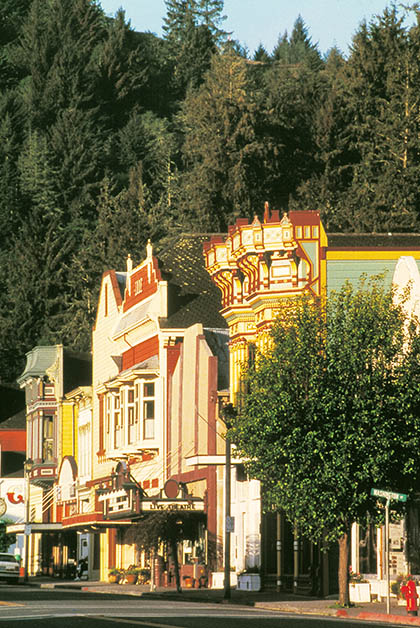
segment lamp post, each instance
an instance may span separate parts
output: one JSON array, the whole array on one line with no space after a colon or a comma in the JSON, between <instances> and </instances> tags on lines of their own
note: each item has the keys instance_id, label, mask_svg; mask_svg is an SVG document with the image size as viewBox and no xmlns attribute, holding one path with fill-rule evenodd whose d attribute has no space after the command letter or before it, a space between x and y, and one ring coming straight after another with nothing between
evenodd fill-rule
<instances>
[{"instance_id":1,"label":"lamp post","mask_svg":"<svg viewBox=\"0 0 420 628\"><path fill-rule=\"evenodd\" d=\"M25 519L24 542L24 582L28 582L29 554L29 536L30 532L29 528L30 520L30 473L32 469L34 464L32 459L28 458L24 463L25 485L26 490L25 503Z\"/></svg>"},{"instance_id":2,"label":"lamp post","mask_svg":"<svg viewBox=\"0 0 420 628\"><path fill-rule=\"evenodd\" d=\"M225 533L224 556L224 600L228 600L231 598L230 577L230 535L233 530L233 521L231 515L231 443L230 438L226 435L225 442ZM236 416L237 412L232 403L222 406L221 415L228 431L232 425L232 419Z\"/></svg>"}]
</instances>

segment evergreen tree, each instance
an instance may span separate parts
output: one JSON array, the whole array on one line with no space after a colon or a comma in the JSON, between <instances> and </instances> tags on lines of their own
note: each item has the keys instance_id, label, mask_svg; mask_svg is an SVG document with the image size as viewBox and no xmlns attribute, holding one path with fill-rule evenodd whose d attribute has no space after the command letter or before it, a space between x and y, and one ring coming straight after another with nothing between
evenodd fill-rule
<instances>
[{"instance_id":1,"label":"evergreen tree","mask_svg":"<svg viewBox=\"0 0 420 628\"><path fill-rule=\"evenodd\" d=\"M312 182L302 191L301 206L311 202L321 209L321 213L328 229L359 231L408 231L419 228L420 201L417 182L419 175L419 151L418 147L419 123L416 113L419 106L419 51L418 26L406 29L394 6L367 24L363 23L354 38L350 58L339 70L336 79L331 80L332 88L318 117L317 134L324 164L324 173L318 181Z\"/></svg>"},{"instance_id":2,"label":"evergreen tree","mask_svg":"<svg viewBox=\"0 0 420 628\"><path fill-rule=\"evenodd\" d=\"M258 129L259 143L263 147L264 157L257 165L260 169L259 178L264 181L265 197L274 206L286 208L290 197L302 183L320 169L317 159L317 148L314 130L314 122L318 108L328 93L328 86L322 74L306 65L300 66L286 66L274 63L264 72L261 102L259 104L259 122Z\"/></svg>"},{"instance_id":3,"label":"evergreen tree","mask_svg":"<svg viewBox=\"0 0 420 628\"><path fill-rule=\"evenodd\" d=\"M287 37L287 32L280 36L276 47L273 52L273 59L279 63L287 65L306 64L313 70L318 70L322 68L323 64L322 59L317 44L313 44L303 20L300 15L295 22L290 38Z\"/></svg>"},{"instance_id":4,"label":"evergreen tree","mask_svg":"<svg viewBox=\"0 0 420 628\"><path fill-rule=\"evenodd\" d=\"M200 23L206 27L210 32L214 42L219 45L225 42L228 33L220 28L222 22L226 20L226 16L222 15L224 7L224 0L198 0L198 14Z\"/></svg>"},{"instance_id":5,"label":"evergreen tree","mask_svg":"<svg viewBox=\"0 0 420 628\"><path fill-rule=\"evenodd\" d=\"M204 3L197 0L166 0L167 15L164 19L165 40L168 52L174 66L174 82L173 86L178 95L179 100L184 100L187 86L196 87L202 82L204 73L209 69L211 56L215 51L217 42L221 40L221 32L216 25L223 18L219 16L223 3L213 0Z\"/></svg>"},{"instance_id":6,"label":"evergreen tree","mask_svg":"<svg viewBox=\"0 0 420 628\"><path fill-rule=\"evenodd\" d=\"M253 211L252 192L254 192L252 165L257 148L253 124L253 105L247 94L247 69L245 60L228 50L225 54L217 54L213 57L211 67L201 87L196 92L190 91L183 106L182 120L185 132L185 140L183 151L186 169L182 181L182 193L184 201L186 223L199 230L223 230L238 216L251 216Z\"/></svg>"}]
</instances>

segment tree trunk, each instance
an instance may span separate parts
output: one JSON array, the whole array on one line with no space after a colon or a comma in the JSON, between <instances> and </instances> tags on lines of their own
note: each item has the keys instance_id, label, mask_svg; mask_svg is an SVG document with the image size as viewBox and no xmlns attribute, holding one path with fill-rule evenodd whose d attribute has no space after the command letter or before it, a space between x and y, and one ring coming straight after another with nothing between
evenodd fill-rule
<instances>
[{"instance_id":1,"label":"tree trunk","mask_svg":"<svg viewBox=\"0 0 420 628\"><path fill-rule=\"evenodd\" d=\"M179 593L182 591L180 581L179 565L178 561L177 542L176 540L172 539L170 542L171 546L172 556L174 565L176 588Z\"/></svg>"},{"instance_id":2,"label":"tree trunk","mask_svg":"<svg viewBox=\"0 0 420 628\"><path fill-rule=\"evenodd\" d=\"M338 541L339 545L339 566L338 570L339 590L339 602L340 606L349 606L349 533L346 531Z\"/></svg>"}]
</instances>

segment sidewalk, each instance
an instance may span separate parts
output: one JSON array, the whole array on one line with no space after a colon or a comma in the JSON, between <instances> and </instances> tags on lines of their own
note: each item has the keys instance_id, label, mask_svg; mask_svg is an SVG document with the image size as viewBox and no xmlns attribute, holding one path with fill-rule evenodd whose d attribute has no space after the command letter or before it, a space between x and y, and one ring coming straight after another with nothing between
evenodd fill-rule
<instances>
[{"instance_id":1,"label":"sidewalk","mask_svg":"<svg viewBox=\"0 0 420 628\"><path fill-rule=\"evenodd\" d=\"M217 589L183 589L181 593L177 593L175 589L161 588L151 592L149 585L122 585L91 581L69 581L40 577L31 577L28 582L28 586L52 589L79 590L92 593L141 596L147 599L161 599L207 603L227 603L251 606L277 612L310 615L338 617L406 625L420 626L420 610L418 617L408 616L405 606L398 606L395 599L391 598L390 614L386 614L386 601L381 602L361 603L345 609L338 607L336 599L320 599L295 595L291 593L277 592L273 590L268 590L257 592L252 591L248 592L231 588L231 599L227 602L223 598L223 590Z\"/></svg>"}]
</instances>

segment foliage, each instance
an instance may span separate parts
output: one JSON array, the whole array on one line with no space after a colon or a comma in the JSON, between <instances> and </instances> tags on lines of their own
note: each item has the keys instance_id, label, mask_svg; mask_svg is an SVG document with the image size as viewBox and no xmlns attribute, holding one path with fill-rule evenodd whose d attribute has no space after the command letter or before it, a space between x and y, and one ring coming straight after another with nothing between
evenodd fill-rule
<instances>
[{"instance_id":1,"label":"foliage","mask_svg":"<svg viewBox=\"0 0 420 628\"><path fill-rule=\"evenodd\" d=\"M130 538L136 543L138 547L147 551L153 550L157 551L162 543L176 543L184 539L193 540L197 539L198 523L198 517L187 512L157 511L148 513L142 516L138 523L132 525L130 529Z\"/></svg>"},{"instance_id":2,"label":"foliage","mask_svg":"<svg viewBox=\"0 0 420 628\"><path fill-rule=\"evenodd\" d=\"M302 535L325 544L340 541L340 599L345 603L348 573L348 538L353 521L364 523L368 517L377 522L383 517L370 493L371 487L378 486L411 493L419 474L420 461L416 444L420 428L417 411L417 385L415 377L420 355L420 335L416 324L404 325L404 314L401 307L393 302L393 295L378 278L368 281L364 278L355 289L347 282L339 292L330 294L325 304L307 295L284 307L272 330L272 345L245 374L244 384L246 391L231 435L241 454L248 460L248 472L264 484L265 503L284 510L290 521L297 524Z\"/></svg>"},{"instance_id":3,"label":"foliage","mask_svg":"<svg viewBox=\"0 0 420 628\"><path fill-rule=\"evenodd\" d=\"M3 552L7 552L10 546L11 545L16 542L16 535L12 534L7 534L6 531L6 525L8 525L4 522L0 522L0 551Z\"/></svg>"},{"instance_id":4,"label":"foliage","mask_svg":"<svg viewBox=\"0 0 420 628\"><path fill-rule=\"evenodd\" d=\"M88 350L102 270L124 262L128 254L140 259L148 237L157 248L181 231L224 231L238 216L250 218L262 211L265 199L275 208L318 209L328 231L412 231L420 227L419 167L420 21L407 29L404 21L407 10L417 19L420 9L390 8L358 28L347 60L334 48L323 58L302 18L298 15L291 33L283 33L271 54L260 45L251 61L246 50L224 30L224 0L166 0L163 37L132 30L121 9L110 19L95 0L2 0L0 11L0 379L13 382L23 365L25 353L39 342L63 342L77 350Z\"/></svg>"}]
</instances>

